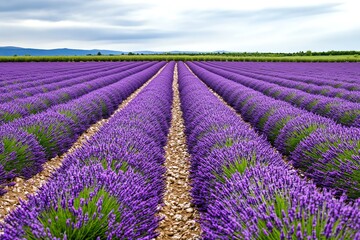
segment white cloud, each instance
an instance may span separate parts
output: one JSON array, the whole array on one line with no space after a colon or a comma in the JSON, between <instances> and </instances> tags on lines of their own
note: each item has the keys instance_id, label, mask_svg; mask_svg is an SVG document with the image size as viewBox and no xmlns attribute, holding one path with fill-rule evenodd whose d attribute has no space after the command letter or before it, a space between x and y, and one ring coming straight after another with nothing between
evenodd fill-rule
<instances>
[{"instance_id":1,"label":"white cloud","mask_svg":"<svg viewBox=\"0 0 360 240\"><path fill-rule=\"evenodd\" d=\"M25 47L48 48L61 48L61 47L90 49L95 48L119 50L187 50L210 51L219 50L242 51L283 51L347 49L360 49L360 35L355 33L360 32L360 23L357 16L359 5L356 0L340 0L328 1L316 0L290 1L286 0L268 1L261 0L245 1L224 0L218 1L196 1L192 0L174 1L154 0L156 1L134 0L130 2L103 0L76 1L34 0L30 1L20 0L13 0L0 2L0 45L13 45Z\"/></svg>"}]
</instances>

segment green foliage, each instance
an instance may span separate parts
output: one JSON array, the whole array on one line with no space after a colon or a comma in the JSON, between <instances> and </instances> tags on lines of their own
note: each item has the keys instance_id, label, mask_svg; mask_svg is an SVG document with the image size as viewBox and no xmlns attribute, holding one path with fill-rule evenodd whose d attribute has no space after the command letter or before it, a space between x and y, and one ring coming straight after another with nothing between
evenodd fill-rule
<instances>
[{"instance_id":1,"label":"green foliage","mask_svg":"<svg viewBox=\"0 0 360 240\"><path fill-rule=\"evenodd\" d=\"M259 229L256 239L265 240L270 240L281 239L281 232L286 236L291 232L290 239L294 240L299 239L297 235L298 233L298 226L300 227L302 236L311 236L315 233L316 239L329 239L324 236L324 232L328 221L331 221L326 214L322 214L323 211L319 211L314 213L300 206L300 204L295 202L289 201L292 197L287 193L278 192L271 196L260 195L261 200L261 204L265 204L267 209L263 216L268 216L274 213L281 224L280 226L277 224L273 217L261 218L256 219L257 228ZM352 232L346 232L342 230L336 235L342 237L342 239L352 239L349 237L355 233ZM333 223L332 232L335 233L336 229L339 224L339 220ZM240 240L244 237L241 232L235 233ZM331 206L322 205L323 209L331 208ZM298 217L290 217L288 213L293 212L292 216L300 216ZM270 231L268 225L270 222L273 227ZM248 194L253 197L256 193L252 192ZM258 182L256 184L262 185L264 183ZM239 224L245 224L244 222ZM263 231L266 230L266 233Z\"/></svg>"},{"instance_id":2,"label":"green foliage","mask_svg":"<svg viewBox=\"0 0 360 240\"><path fill-rule=\"evenodd\" d=\"M0 164L3 165L5 170L9 172L10 171L14 170L15 173L20 173L24 168L28 166L30 162L26 160L32 157L31 156L31 152L29 150L29 146L25 145L23 145L18 141L14 138L3 138L2 141L4 149L4 150L0 155ZM9 161L7 161L8 157L12 155L10 154L15 154L14 158Z\"/></svg>"},{"instance_id":3,"label":"green foliage","mask_svg":"<svg viewBox=\"0 0 360 240\"><path fill-rule=\"evenodd\" d=\"M137 154L141 151L133 144L131 144L129 145L127 151L128 149L128 152Z\"/></svg>"},{"instance_id":4,"label":"green foliage","mask_svg":"<svg viewBox=\"0 0 360 240\"><path fill-rule=\"evenodd\" d=\"M345 124L352 124L360 114L360 110L354 110L350 111L346 111L340 119L340 123Z\"/></svg>"},{"instance_id":5,"label":"green foliage","mask_svg":"<svg viewBox=\"0 0 360 240\"><path fill-rule=\"evenodd\" d=\"M318 53L312 52L312 56L306 56L305 53L299 54L301 53L223 53L219 54L213 53L187 54L162 54L140 55L130 52L126 55L124 54L112 56L101 55L83 56L19 56L15 57L11 56L6 56L0 57L0 62L72 62L95 61L174 61L242 61L249 62L253 61L258 62L359 62L360 58L356 56L356 52L351 53L351 51L340 51L336 54L328 55L331 53Z\"/></svg>"},{"instance_id":6,"label":"green foliage","mask_svg":"<svg viewBox=\"0 0 360 240\"><path fill-rule=\"evenodd\" d=\"M89 220L83 222L80 228L76 228L72 225L83 220L77 218L69 208L62 208L60 202L58 204L58 209L51 208L43 212L38 216L38 220L41 222L45 229L48 228L51 234L56 237L62 239L66 235L67 239L96 239L96 237L100 237L100 239L106 239L106 233L108 229L108 219L110 215L115 214L115 222L119 222L121 217L121 209L117 199L109 194L106 190L101 189L96 193L94 197L90 197L90 193L94 192L94 188L84 188L74 200L74 207L77 211L80 207L83 214L88 216ZM25 227L25 231L26 233L24 237L27 239L37 239L31 232L29 227ZM100 208L96 205L102 201L102 203ZM99 214L103 214L103 217L99 218ZM93 220L94 213L96 217ZM82 202L81 199L87 200ZM101 209L99 213L98 209Z\"/></svg>"},{"instance_id":7,"label":"green foliage","mask_svg":"<svg viewBox=\"0 0 360 240\"><path fill-rule=\"evenodd\" d=\"M275 110L271 108L272 109L270 109L259 119L258 126L259 129L263 130L264 127L269 117L273 114Z\"/></svg>"},{"instance_id":8,"label":"green foliage","mask_svg":"<svg viewBox=\"0 0 360 240\"><path fill-rule=\"evenodd\" d=\"M349 90L354 91L360 90L359 89L359 87L355 86L353 86L349 88Z\"/></svg>"},{"instance_id":9,"label":"green foliage","mask_svg":"<svg viewBox=\"0 0 360 240\"><path fill-rule=\"evenodd\" d=\"M20 118L23 116L19 113L10 113L6 112L2 115L2 119L5 123L13 121L18 118Z\"/></svg>"},{"instance_id":10,"label":"green foliage","mask_svg":"<svg viewBox=\"0 0 360 240\"><path fill-rule=\"evenodd\" d=\"M52 131L53 127L51 126L47 129L45 129L38 125L34 125L25 128L23 129L27 132L33 134L37 137L37 139L41 146L44 147L45 151L47 156L52 156L53 152L56 151L57 151L57 146L55 141L53 141Z\"/></svg>"},{"instance_id":11,"label":"green foliage","mask_svg":"<svg viewBox=\"0 0 360 240\"><path fill-rule=\"evenodd\" d=\"M286 124L286 123L292 119L290 116L288 116L284 118L280 120L282 121L277 122L270 132L268 136L269 141L272 143L274 143L279 134L281 130Z\"/></svg>"},{"instance_id":12,"label":"green foliage","mask_svg":"<svg viewBox=\"0 0 360 240\"><path fill-rule=\"evenodd\" d=\"M322 111L323 114L327 114L331 111L331 107L335 104L329 103L328 105L327 103Z\"/></svg>"},{"instance_id":13,"label":"green foliage","mask_svg":"<svg viewBox=\"0 0 360 240\"><path fill-rule=\"evenodd\" d=\"M352 186L347 188L347 194L349 198L356 199L360 197L360 191L358 190L360 185L360 164L358 158L357 158L360 151L360 141L358 141L352 149L347 149L343 151L326 164L324 170L326 172L330 172L335 170L340 171L344 178L339 178L335 181L340 187L347 186ZM358 166L352 168L350 173L346 171L342 171L340 167L346 163L350 163L351 161L351 165ZM350 183L345 179L350 179L353 181Z\"/></svg>"},{"instance_id":14,"label":"green foliage","mask_svg":"<svg viewBox=\"0 0 360 240\"><path fill-rule=\"evenodd\" d=\"M224 142L219 142L213 145L213 149L229 148L230 147L234 144L234 140L233 139L228 137Z\"/></svg>"},{"instance_id":15,"label":"green foliage","mask_svg":"<svg viewBox=\"0 0 360 240\"><path fill-rule=\"evenodd\" d=\"M285 97L285 101L289 101L295 97L296 96L295 93L292 93L290 94Z\"/></svg>"},{"instance_id":16,"label":"green foliage","mask_svg":"<svg viewBox=\"0 0 360 240\"><path fill-rule=\"evenodd\" d=\"M71 119L76 123L78 122L78 116L72 112L68 110L62 110L60 111L59 112L59 113L66 116L67 117Z\"/></svg>"},{"instance_id":17,"label":"green foliage","mask_svg":"<svg viewBox=\"0 0 360 240\"><path fill-rule=\"evenodd\" d=\"M246 169L248 165L248 163L246 159L241 159L238 161L234 161L236 162L229 164L231 165L225 166L223 167L223 171L224 175L228 178L232 178L231 177L234 173L239 172L241 174L243 174Z\"/></svg>"},{"instance_id":18,"label":"green foliage","mask_svg":"<svg viewBox=\"0 0 360 240\"><path fill-rule=\"evenodd\" d=\"M253 103L247 110L245 114L248 115L252 115L252 114L254 111L256 107L257 103Z\"/></svg>"},{"instance_id":19,"label":"green foliage","mask_svg":"<svg viewBox=\"0 0 360 240\"><path fill-rule=\"evenodd\" d=\"M28 111L30 114L34 114L38 113L38 109L37 109L30 103L26 103L25 106Z\"/></svg>"},{"instance_id":20,"label":"green foliage","mask_svg":"<svg viewBox=\"0 0 360 240\"><path fill-rule=\"evenodd\" d=\"M226 166L223 166L223 176L224 174L227 178L231 178L232 175L238 172L238 173L243 174L245 171L249 166L253 166L256 162L256 153L254 152L252 157L250 158L252 159L239 158L234 162Z\"/></svg>"},{"instance_id":21,"label":"green foliage","mask_svg":"<svg viewBox=\"0 0 360 240\"><path fill-rule=\"evenodd\" d=\"M341 93L338 93L334 96L340 98L341 98L344 94L340 92Z\"/></svg>"},{"instance_id":22,"label":"green foliage","mask_svg":"<svg viewBox=\"0 0 360 240\"><path fill-rule=\"evenodd\" d=\"M63 93L61 96L61 101L64 102L69 100L70 99L70 95L67 93Z\"/></svg>"},{"instance_id":23,"label":"green foliage","mask_svg":"<svg viewBox=\"0 0 360 240\"><path fill-rule=\"evenodd\" d=\"M280 95L281 93L281 91L279 90L276 91L271 93L270 96L276 97Z\"/></svg>"},{"instance_id":24,"label":"green foliage","mask_svg":"<svg viewBox=\"0 0 360 240\"><path fill-rule=\"evenodd\" d=\"M320 100L315 100L311 102L305 107L305 108L310 111L319 101Z\"/></svg>"},{"instance_id":25,"label":"green foliage","mask_svg":"<svg viewBox=\"0 0 360 240\"><path fill-rule=\"evenodd\" d=\"M292 235L292 239L298 239L296 235L297 233L297 228L300 224L303 237L305 232L307 236L312 236L313 230L315 230L318 239L325 239L322 233L325 229L327 217L323 215L319 214L311 214L310 212L306 212L303 208L296 207L295 209L291 205L288 200L290 197L286 196L282 196L280 193L275 195L272 201L266 201L264 197L264 202L267 202L267 206L274 206L275 213L282 223L283 228L274 227L271 231L267 231L267 235L263 231L259 231L259 235L257 239L265 240L268 239L281 239L281 231L287 236L293 226L295 230ZM299 218L294 218L293 222L289 225L282 221L283 217L281 212L288 213L290 209L294 209L296 215L303 216L309 216L306 222L304 217ZM268 221L264 219L258 219L258 225L257 223L259 229L268 229L267 226ZM314 226L314 222L318 223ZM274 221L272 225L275 225ZM288 217L288 215L285 216Z\"/></svg>"},{"instance_id":26,"label":"green foliage","mask_svg":"<svg viewBox=\"0 0 360 240\"><path fill-rule=\"evenodd\" d=\"M305 171L312 166L312 164L317 162L318 160L322 158L322 153L324 153L329 150L330 146L339 146L337 145L341 142L336 143L332 142L333 143L327 142L323 142L325 143L316 144L313 148L308 151L304 151L304 153L307 157L308 155L308 159L311 159L312 162L307 162L309 163L305 165L305 164L301 167L298 168L302 170L303 171Z\"/></svg>"},{"instance_id":27,"label":"green foliage","mask_svg":"<svg viewBox=\"0 0 360 240\"><path fill-rule=\"evenodd\" d=\"M102 111L102 114L105 115L108 113L107 108L107 106L103 100L101 100L100 103Z\"/></svg>"},{"instance_id":28,"label":"green foliage","mask_svg":"<svg viewBox=\"0 0 360 240\"><path fill-rule=\"evenodd\" d=\"M240 103L240 106L243 107L247 104L247 102L251 100L254 96L250 96L248 97L243 101Z\"/></svg>"},{"instance_id":29,"label":"green foliage","mask_svg":"<svg viewBox=\"0 0 360 240\"><path fill-rule=\"evenodd\" d=\"M118 170L120 170L125 173L128 169L129 167L128 163L124 161L124 162L121 163L120 167L118 167L119 163L119 161L115 159L112 159L111 163L109 164L107 160L105 159L104 158L101 162L102 165L104 169L108 169L109 168L113 171L117 173L120 171Z\"/></svg>"},{"instance_id":30,"label":"green foliage","mask_svg":"<svg viewBox=\"0 0 360 240\"><path fill-rule=\"evenodd\" d=\"M325 95L326 97L326 94L330 91L327 89L322 89L320 92L321 95Z\"/></svg>"},{"instance_id":31,"label":"green foliage","mask_svg":"<svg viewBox=\"0 0 360 240\"><path fill-rule=\"evenodd\" d=\"M201 140L207 133L212 133L216 132L220 130L224 130L230 127L230 125L226 124L222 125L214 124L212 125L205 130L199 133L196 137L197 140Z\"/></svg>"},{"instance_id":32,"label":"green foliage","mask_svg":"<svg viewBox=\"0 0 360 240\"><path fill-rule=\"evenodd\" d=\"M312 125L308 127L298 132L299 131L295 131L291 133L290 137L285 140L286 149L285 150L285 154L287 155L294 151L298 144L304 139L317 129L324 126L322 126Z\"/></svg>"}]
</instances>

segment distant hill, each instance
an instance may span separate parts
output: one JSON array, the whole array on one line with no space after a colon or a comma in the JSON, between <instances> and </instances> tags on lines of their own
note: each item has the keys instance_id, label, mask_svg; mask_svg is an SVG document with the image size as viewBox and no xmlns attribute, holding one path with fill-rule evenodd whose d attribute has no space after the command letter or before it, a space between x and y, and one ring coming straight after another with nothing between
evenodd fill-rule
<instances>
[{"instance_id":1,"label":"distant hill","mask_svg":"<svg viewBox=\"0 0 360 240\"><path fill-rule=\"evenodd\" d=\"M109 55L111 54L116 55L127 54L130 52L124 51L105 50L97 49L88 50L74 49L65 48L53 49L45 49L25 48L10 46L6 46L4 47L0 47L0 56L15 56L13 55L22 56L28 55L35 56L83 56L91 54L92 55L96 55L99 51L103 55ZM146 50L142 51L134 51L131 53L138 54L143 54L147 55L168 53L169 54L196 54L201 52L195 51L149 51ZM221 52L227 52L222 50L220 51L214 51L214 53Z\"/></svg>"}]
</instances>

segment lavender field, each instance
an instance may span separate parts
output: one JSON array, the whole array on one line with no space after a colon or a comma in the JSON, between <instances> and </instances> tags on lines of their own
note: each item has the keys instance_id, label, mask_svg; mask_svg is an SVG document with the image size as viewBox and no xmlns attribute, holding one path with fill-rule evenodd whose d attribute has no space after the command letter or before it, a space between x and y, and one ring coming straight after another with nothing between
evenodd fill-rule
<instances>
[{"instance_id":1,"label":"lavender field","mask_svg":"<svg viewBox=\"0 0 360 240\"><path fill-rule=\"evenodd\" d=\"M360 239L360 65L356 63L328 63L177 61L130 61L126 62L94 62L0 63L0 239L293 239Z\"/></svg>"}]
</instances>

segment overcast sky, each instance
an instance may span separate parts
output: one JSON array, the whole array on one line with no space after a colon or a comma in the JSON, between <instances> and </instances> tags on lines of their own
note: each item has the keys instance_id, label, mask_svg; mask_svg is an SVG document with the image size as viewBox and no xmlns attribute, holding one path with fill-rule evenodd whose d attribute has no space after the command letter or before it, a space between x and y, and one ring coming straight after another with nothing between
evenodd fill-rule
<instances>
[{"instance_id":1,"label":"overcast sky","mask_svg":"<svg viewBox=\"0 0 360 240\"><path fill-rule=\"evenodd\" d=\"M172 1L154 0L150 1L142 0L134 0L128 1L114 0L0 0L0 45L51 49L52 48L105 49L131 51L140 50L168 51L173 50L185 50L208 51L224 50L233 51L273 51L290 52L304 50L360 50L360 5L357 0L336 0L332 1L312 0L291 1L287 0L270 1L262 0L214 0L202 1L190 0Z\"/></svg>"}]
</instances>

